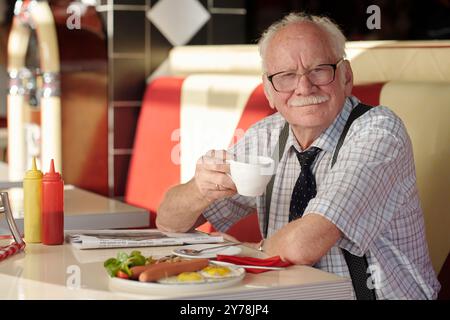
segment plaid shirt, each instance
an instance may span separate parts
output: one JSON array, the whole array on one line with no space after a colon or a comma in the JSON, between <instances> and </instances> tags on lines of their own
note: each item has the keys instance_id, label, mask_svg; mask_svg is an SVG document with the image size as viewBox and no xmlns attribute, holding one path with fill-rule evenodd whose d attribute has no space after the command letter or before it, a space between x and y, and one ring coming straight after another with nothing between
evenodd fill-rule
<instances>
[{"instance_id":1,"label":"plaid shirt","mask_svg":"<svg viewBox=\"0 0 450 320\"><path fill-rule=\"evenodd\" d=\"M366 254L371 275L371 287L375 288L377 299L435 299L440 288L430 260L425 235L424 221L416 185L415 169L411 143L402 121L388 108L381 106L374 108L356 120L349 130L334 167L330 168L333 153L351 110L360 102L354 96L346 99L342 110L333 123L310 145L322 149L312 166L317 186L317 194L309 203L303 215L312 213L319 214L333 223L343 233L343 237L315 264L316 268L350 278L349 271L340 247L358 256ZM276 159L277 167L269 216L268 237L288 223L291 194L300 172L300 167L294 150L303 151L290 130L285 149L281 160ZM254 124L240 141L228 150L240 159L248 155L278 155L276 148L280 132L286 120L277 113ZM218 230L224 232L236 222L250 213L256 208L261 228L264 224L265 196L253 198L236 195L215 202L202 214Z\"/></svg>"}]
</instances>

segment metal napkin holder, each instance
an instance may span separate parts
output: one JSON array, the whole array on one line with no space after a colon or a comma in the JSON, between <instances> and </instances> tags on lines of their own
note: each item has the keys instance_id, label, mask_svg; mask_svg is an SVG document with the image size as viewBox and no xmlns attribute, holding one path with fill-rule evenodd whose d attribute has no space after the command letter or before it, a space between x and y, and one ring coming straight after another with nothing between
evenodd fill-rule
<instances>
[{"instance_id":1,"label":"metal napkin holder","mask_svg":"<svg viewBox=\"0 0 450 320\"><path fill-rule=\"evenodd\" d=\"M0 197L1 201L0 208L0 213L5 213L5 214L10 231L13 236L16 243L21 245L25 243L24 242L15 222L10 205L8 194L8 192L0 192Z\"/></svg>"}]
</instances>

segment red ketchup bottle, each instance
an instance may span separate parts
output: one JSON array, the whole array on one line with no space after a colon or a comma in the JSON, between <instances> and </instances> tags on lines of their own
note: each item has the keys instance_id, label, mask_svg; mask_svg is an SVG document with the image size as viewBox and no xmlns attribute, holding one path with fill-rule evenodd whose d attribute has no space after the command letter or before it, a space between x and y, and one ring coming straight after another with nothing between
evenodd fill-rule
<instances>
[{"instance_id":1,"label":"red ketchup bottle","mask_svg":"<svg viewBox=\"0 0 450 320\"><path fill-rule=\"evenodd\" d=\"M64 240L64 184L60 174L54 170L54 161L52 158L50 166L50 171L43 176L42 183L42 243L46 245L58 245L63 244Z\"/></svg>"}]
</instances>

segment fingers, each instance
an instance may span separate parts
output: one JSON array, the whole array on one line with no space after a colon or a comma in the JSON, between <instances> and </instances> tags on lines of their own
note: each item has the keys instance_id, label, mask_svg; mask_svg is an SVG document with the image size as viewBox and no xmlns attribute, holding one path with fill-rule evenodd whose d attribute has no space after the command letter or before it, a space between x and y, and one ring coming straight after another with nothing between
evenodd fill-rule
<instances>
[{"instance_id":1,"label":"fingers","mask_svg":"<svg viewBox=\"0 0 450 320\"><path fill-rule=\"evenodd\" d=\"M207 188L211 190L221 191L227 189L236 190L236 187L231 178L226 174L222 172L209 170L204 168L198 168L195 175L196 179L205 183ZM219 188L216 187L219 186Z\"/></svg>"},{"instance_id":2,"label":"fingers","mask_svg":"<svg viewBox=\"0 0 450 320\"><path fill-rule=\"evenodd\" d=\"M226 173L230 173L229 166L225 161L233 158L233 155L224 150L211 150L197 160L197 167L200 166L204 169L212 171L216 171Z\"/></svg>"},{"instance_id":3,"label":"fingers","mask_svg":"<svg viewBox=\"0 0 450 320\"><path fill-rule=\"evenodd\" d=\"M211 202L224 198L230 197L236 194L236 190L230 189L223 189L218 185L214 185L210 184L210 186L206 187L201 185L203 184L198 184L198 187L200 191L204 198L205 198L210 202Z\"/></svg>"},{"instance_id":4,"label":"fingers","mask_svg":"<svg viewBox=\"0 0 450 320\"><path fill-rule=\"evenodd\" d=\"M210 150L204 155L211 158L213 158L224 161L226 160L230 160L234 158L234 155L230 153L225 150Z\"/></svg>"},{"instance_id":5,"label":"fingers","mask_svg":"<svg viewBox=\"0 0 450 320\"><path fill-rule=\"evenodd\" d=\"M195 175L195 181L198 189L204 198L205 198L210 202L220 199L232 196L237 192L233 183L231 187L224 186L225 183L220 184L211 182L200 173Z\"/></svg>"},{"instance_id":6,"label":"fingers","mask_svg":"<svg viewBox=\"0 0 450 320\"><path fill-rule=\"evenodd\" d=\"M236 192L235 190L228 189L221 191L209 190L206 194L207 197L213 201L225 198L230 197L236 194Z\"/></svg>"},{"instance_id":7,"label":"fingers","mask_svg":"<svg viewBox=\"0 0 450 320\"><path fill-rule=\"evenodd\" d=\"M226 162L227 159L232 158L232 155L223 150L210 150L197 161L195 176L196 184L202 195L210 201L212 201L231 196L236 194L236 188L232 180L228 174L230 171L229 166Z\"/></svg>"},{"instance_id":8,"label":"fingers","mask_svg":"<svg viewBox=\"0 0 450 320\"><path fill-rule=\"evenodd\" d=\"M224 173L230 173L229 165L228 164L224 164L206 163L197 163L197 167L199 166L202 168L206 170L219 172Z\"/></svg>"}]
</instances>

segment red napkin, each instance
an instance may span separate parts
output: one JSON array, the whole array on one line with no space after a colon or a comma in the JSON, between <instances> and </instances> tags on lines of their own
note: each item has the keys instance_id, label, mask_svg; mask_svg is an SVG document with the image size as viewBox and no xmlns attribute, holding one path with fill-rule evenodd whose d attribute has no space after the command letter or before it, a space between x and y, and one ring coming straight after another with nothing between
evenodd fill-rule
<instances>
[{"instance_id":1,"label":"red napkin","mask_svg":"<svg viewBox=\"0 0 450 320\"><path fill-rule=\"evenodd\" d=\"M0 261L1 261L14 254L24 249L25 245L25 243L21 243L21 244L15 242L5 246L1 246L0 249Z\"/></svg>"},{"instance_id":2,"label":"red napkin","mask_svg":"<svg viewBox=\"0 0 450 320\"><path fill-rule=\"evenodd\" d=\"M221 261L232 263L238 265L250 265L259 266L282 267L287 267L292 265L291 263L280 260L282 259L278 256L275 256L263 259L251 257L234 256L226 255L217 255L216 260ZM246 268L246 271L250 273L259 273L266 272L272 270L262 269L258 269Z\"/></svg>"}]
</instances>

